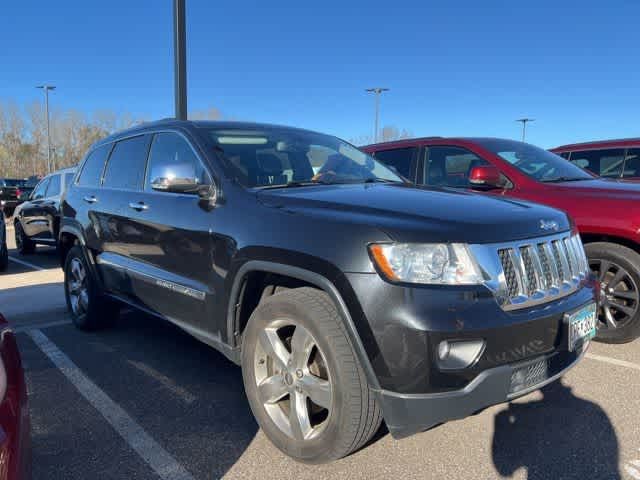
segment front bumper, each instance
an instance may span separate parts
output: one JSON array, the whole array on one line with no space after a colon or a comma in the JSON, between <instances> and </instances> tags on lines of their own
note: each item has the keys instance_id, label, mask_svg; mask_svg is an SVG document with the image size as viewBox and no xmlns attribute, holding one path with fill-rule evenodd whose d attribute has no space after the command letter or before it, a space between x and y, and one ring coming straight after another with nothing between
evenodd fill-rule
<instances>
[{"instance_id":1,"label":"front bumper","mask_svg":"<svg viewBox=\"0 0 640 480\"><path fill-rule=\"evenodd\" d=\"M523 362L501 366L484 371L463 389L453 391L428 394L403 394L380 390L373 391L383 411L386 424L393 438L403 438L428 429L443 422L467 417L493 405L512 400L544 386L556 380L579 362L588 346L588 342L576 352L557 352L539 357ZM514 382L515 372L523 372L529 381Z\"/></svg>"}]
</instances>

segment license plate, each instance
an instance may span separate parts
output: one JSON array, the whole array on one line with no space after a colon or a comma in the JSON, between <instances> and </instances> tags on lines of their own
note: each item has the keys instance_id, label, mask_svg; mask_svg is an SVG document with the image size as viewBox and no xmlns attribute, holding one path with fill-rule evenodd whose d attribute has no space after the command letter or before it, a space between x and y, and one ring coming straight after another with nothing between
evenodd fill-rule
<instances>
[{"instance_id":1,"label":"license plate","mask_svg":"<svg viewBox=\"0 0 640 480\"><path fill-rule=\"evenodd\" d=\"M568 347L569 351L574 351L577 346L590 339L596 335L597 307L594 302L573 313L565 315L565 320L568 325Z\"/></svg>"}]
</instances>

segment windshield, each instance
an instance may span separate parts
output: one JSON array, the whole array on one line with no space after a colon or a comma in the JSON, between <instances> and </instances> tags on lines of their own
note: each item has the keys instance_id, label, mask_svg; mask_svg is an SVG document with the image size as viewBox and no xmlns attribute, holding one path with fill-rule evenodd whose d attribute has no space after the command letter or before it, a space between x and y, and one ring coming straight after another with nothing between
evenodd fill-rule
<instances>
[{"instance_id":1,"label":"windshield","mask_svg":"<svg viewBox=\"0 0 640 480\"><path fill-rule=\"evenodd\" d=\"M216 149L226 161L240 183L247 187L271 187L345 183L384 182L405 182L399 175L351 145L332 136L281 128L272 129L240 130L233 129L217 130L209 130L208 134Z\"/></svg>"},{"instance_id":2,"label":"windshield","mask_svg":"<svg viewBox=\"0 0 640 480\"><path fill-rule=\"evenodd\" d=\"M580 168L572 164L556 154L532 145L516 141L492 139L484 139L477 141L480 145L498 155L525 174L541 182L553 182L587 180L592 180L594 177Z\"/></svg>"}]
</instances>

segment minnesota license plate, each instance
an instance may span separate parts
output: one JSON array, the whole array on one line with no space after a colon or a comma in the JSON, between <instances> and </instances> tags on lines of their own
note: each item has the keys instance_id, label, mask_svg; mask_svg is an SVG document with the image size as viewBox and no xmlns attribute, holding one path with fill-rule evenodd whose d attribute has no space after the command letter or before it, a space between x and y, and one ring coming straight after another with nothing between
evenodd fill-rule
<instances>
[{"instance_id":1,"label":"minnesota license plate","mask_svg":"<svg viewBox=\"0 0 640 480\"><path fill-rule=\"evenodd\" d=\"M584 341L589 340L594 337L596 333L597 311L596 303L592 303L571 314L565 314L565 321L568 325L568 347L569 351L574 351L576 347L583 343Z\"/></svg>"}]
</instances>

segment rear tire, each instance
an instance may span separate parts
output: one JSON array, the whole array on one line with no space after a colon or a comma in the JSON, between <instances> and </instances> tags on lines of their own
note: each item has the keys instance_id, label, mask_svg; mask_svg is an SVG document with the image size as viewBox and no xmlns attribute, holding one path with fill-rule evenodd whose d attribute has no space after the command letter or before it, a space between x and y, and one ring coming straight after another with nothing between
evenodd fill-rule
<instances>
[{"instance_id":1,"label":"rear tire","mask_svg":"<svg viewBox=\"0 0 640 480\"><path fill-rule=\"evenodd\" d=\"M640 337L640 255L630 248L617 244L605 242L597 242L584 245L590 266L594 271L601 286L601 305L596 340L607 343L626 343Z\"/></svg>"},{"instance_id":2,"label":"rear tire","mask_svg":"<svg viewBox=\"0 0 640 480\"><path fill-rule=\"evenodd\" d=\"M64 272L64 282L66 302L74 324L78 328L82 330L94 330L110 326L116 318L119 312L119 305L114 301L104 296L90 270L83 249L77 245L71 248L66 258Z\"/></svg>"},{"instance_id":3,"label":"rear tire","mask_svg":"<svg viewBox=\"0 0 640 480\"><path fill-rule=\"evenodd\" d=\"M330 298L323 292L313 288L305 287L285 291L267 298L254 311L243 334L242 353L242 366L245 389L254 416L267 436L280 450L299 461L313 464L329 462L345 456L365 445L380 427L382 415L349 339L345 332L340 315Z\"/></svg>"},{"instance_id":4,"label":"rear tire","mask_svg":"<svg viewBox=\"0 0 640 480\"><path fill-rule=\"evenodd\" d=\"M8 249L6 243L3 243L0 247L0 272L5 271L8 267Z\"/></svg>"},{"instance_id":5,"label":"rear tire","mask_svg":"<svg viewBox=\"0 0 640 480\"><path fill-rule=\"evenodd\" d=\"M22 226L20 222L16 220L14 231L17 250L20 255L26 255L33 254L36 248L36 244L26 235Z\"/></svg>"}]
</instances>

